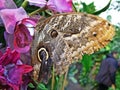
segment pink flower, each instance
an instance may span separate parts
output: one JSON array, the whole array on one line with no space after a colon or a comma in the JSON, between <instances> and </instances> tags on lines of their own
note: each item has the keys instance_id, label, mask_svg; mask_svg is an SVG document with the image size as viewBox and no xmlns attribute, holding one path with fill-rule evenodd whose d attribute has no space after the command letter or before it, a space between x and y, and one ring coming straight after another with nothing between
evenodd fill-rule
<instances>
[{"instance_id":1,"label":"pink flower","mask_svg":"<svg viewBox=\"0 0 120 90\"><path fill-rule=\"evenodd\" d=\"M14 33L14 47L17 51L21 53L25 53L29 51L31 43L33 39L34 32L34 28L36 24L36 22L29 18L25 18L27 19L24 19L20 21L16 24L16 27Z\"/></svg>"},{"instance_id":2,"label":"pink flower","mask_svg":"<svg viewBox=\"0 0 120 90\"><path fill-rule=\"evenodd\" d=\"M45 6L47 2L46 0L26 0L29 1L30 5L34 5L39 7L43 7L41 8L45 7Z\"/></svg>"},{"instance_id":3,"label":"pink flower","mask_svg":"<svg viewBox=\"0 0 120 90\"><path fill-rule=\"evenodd\" d=\"M3 35L5 35L5 39L7 43L7 45L13 49L13 48L17 50L15 51L21 52L19 53L24 53L28 52L30 48L30 44L31 44L34 33L34 27L36 26L37 20L30 18L28 18L28 16L24 9L21 7L22 8L14 9L4 9L0 11L1 17L4 23L6 30L5 34ZM12 35L13 34L15 35Z\"/></svg>"},{"instance_id":4,"label":"pink flower","mask_svg":"<svg viewBox=\"0 0 120 90\"><path fill-rule=\"evenodd\" d=\"M11 51L10 47L9 49L8 47L6 51L0 58L0 81L1 85L8 85L12 88L14 89L12 90L19 90L20 85L24 82L23 81L22 78L24 74L31 72L33 70L31 66L27 65L26 65L19 63L20 61L20 55L17 51L13 50Z\"/></svg>"},{"instance_id":5,"label":"pink flower","mask_svg":"<svg viewBox=\"0 0 120 90\"><path fill-rule=\"evenodd\" d=\"M2 65L0 65L0 76L3 75L4 72L4 68L3 70Z\"/></svg>"},{"instance_id":6,"label":"pink flower","mask_svg":"<svg viewBox=\"0 0 120 90\"><path fill-rule=\"evenodd\" d=\"M0 3L0 9L4 8L5 6L4 1L5 3L5 0L1 0Z\"/></svg>"},{"instance_id":7,"label":"pink flower","mask_svg":"<svg viewBox=\"0 0 120 90\"><path fill-rule=\"evenodd\" d=\"M14 35L12 34L7 33L9 32L4 31L4 37L6 42L6 46L11 47L9 48L14 49L14 43L13 45Z\"/></svg>"},{"instance_id":8,"label":"pink flower","mask_svg":"<svg viewBox=\"0 0 120 90\"><path fill-rule=\"evenodd\" d=\"M56 12L72 12L72 0L66 1L68 0L49 0L47 4L48 8Z\"/></svg>"},{"instance_id":9,"label":"pink flower","mask_svg":"<svg viewBox=\"0 0 120 90\"><path fill-rule=\"evenodd\" d=\"M18 8L17 7L13 0L0 0L0 10L5 9L9 9L7 8L12 9ZM0 24L1 26L3 22L2 21L0 17Z\"/></svg>"},{"instance_id":10,"label":"pink flower","mask_svg":"<svg viewBox=\"0 0 120 90\"><path fill-rule=\"evenodd\" d=\"M72 10L72 0L48 0L48 2L45 1L47 0L26 0L29 1L30 5L33 5L41 7L41 8L46 7L51 10L55 12L61 12L59 13L64 12L71 12Z\"/></svg>"},{"instance_id":11,"label":"pink flower","mask_svg":"<svg viewBox=\"0 0 120 90\"><path fill-rule=\"evenodd\" d=\"M28 18L27 14L23 8L21 7L22 8L14 9L4 9L0 11L0 13L1 19L2 19L5 26L7 32L11 34L15 33L14 32L14 30L16 23L17 22L25 18Z\"/></svg>"},{"instance_id":12,"label":"pink flower","mask_svg":"<svg viewBox=\"0 0 120 90\"><path fill-rule=\"evenodd\" d=\"M0 10L3 9L10 8L8 9L12 8L11 9L17 8L17 7L13 0L0 0Z\"/></svg>"},{"instance_id":13,"label":"pink flower","mask_svg":"<svg viewBox=\"0 0 120 90\"><path fill-rule=\"evenodd\" d=\"M7 65L11 63L15 63L19 60L20 56L20 55L17 51L13 50L12 52L10 48L7 48L6 52L0 57L0 65L4 65L3 66Z\"/></svg>"},{"instance_id":14,"label":"pink flower","mask_svg":"<svg viewBox=\"0 0 120 90\"><path fill-rule=\"evenodd\" d=\"M32 67L28 65L13 65L15 64L6 66L5 71L5 76L7 80L9 86L13 87L14 90L19 90L20 85L22 85L23 81L22 79L23 75L30 72L31 70L32 72Z\"/></svg>"},{"instance_id":15,"label":"pink flower","mask_svg":"<svg viewBox=\"0 0 120 90\"><path fill-rule=\"evenodd\" d=\"M16 26L16 29L14 33L14 48L19 52L23 53L27 52L30 48L30 44L32 41L32 35L31 37L30 33L27 28L24 24L20 24Z\"/></svg>"}]
</instances>

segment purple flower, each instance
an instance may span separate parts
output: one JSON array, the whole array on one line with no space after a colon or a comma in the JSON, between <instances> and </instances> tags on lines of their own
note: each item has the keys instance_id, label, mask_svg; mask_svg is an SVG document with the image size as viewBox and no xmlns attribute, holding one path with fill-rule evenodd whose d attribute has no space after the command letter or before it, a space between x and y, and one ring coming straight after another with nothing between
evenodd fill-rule
<instances>
[{"instance_id":1,"label":"purple flower","mask_svg":"<svg viewBox=\"0 0 120 90\"><path fill-rule=\"evenodd\" d=\"M1 85L8 85L12 88L14 89L12 90L19 90L20 84L21 86L23 82L22 78L24 74L28 73L33 70L32 66L26 65L19 63L20 61L20 55L16 50L12 50L12 52L10 48L7 48L6 52L2 55L1 54L0 61L0 81Z\"/></svg>"},{"instance_id":2,"label":"purple flower","mask_svg":"<svg viewBox=\"0 0 120 90\"><path fill-rule=\"evenodd\" d=\"M31 43L33 39L34 32L34 28L36 24L36 22L29 18L25 18L27 19L23 19L23 20L18 22L16 25L16 27L14 33L14 47L17 51L21 53L25 53L29 51Z\"/></svg>"},{"instance_id":3,"label":"purple flower","mask_svg":"<svg viewBox=\"0 0 120 90\"><path fill-rule=\"evenodd\" d=\"M1 9L5 7L4 2L5 4L5 0L0 0L0 9Z\"/></svg>"},{"instance_id":4,"label":"purple flower","mask_svg":"<svg viewBox=\"0 0 120 90\"><path fill-rule=\"evenodd\" d=\"M17 8L17 7L13 0L0 0L0 10L3 9L8 9L6 8L13 9Z\"/></svg>"},{"instance_id":5,"label":"purple flower","mask_svg":"<svg viewBox=\"0 0 120 90\"><path fill-rule=\"evenodd\" d=\"M21 7L22 8L14 9L4 9L0 11L0 15L2 19L5 26L7 32L11 34L15 33L14 32L14 30L16 23L17 22L25 18L28 18L27 14L23 8Z\"/></svg>"},{"instance_id":6,"label":"purple flower","mask_svg":"<svg viewBox=\"0 0 120 90\"><path fill-rule=\"evenodd\" d=\"M48 0L48 2L45 1L47 0L26 0L29 1L30 5L33 5L41 7L41 8L46 7L51 10L55 12L61 12L59 13L64 12L71 12L72 10L72 0Z\"/></svg>"},{"instance_id":7,"label":"purple flower","mask_svg":"<svg viewBox=\"0 0 120 90\"><path fill-rule=\"evenodd\" d=\"M28 18L28 16L24 9L21 7L22 8L14 9L4 9L0 11L1 17L4 23L6 30L5 34L4 32L5 38L5 39L7 43L8 46L13 49L13 48L17 50L17 51L21 53L25 53L29 51L31 42L32 42L32 40L34 33L34 27L36 26L37 20L30 18Z\"/></svg>"},{"instance_id":8,"label":"purple flower","mask_svg":"<svg viewBox=\"0 0 120 90\"><path fill-rule=\"evenodd\" d=\"M22 77L23 75L30 72L31 70L32 72L32 67L27 65L16 65L13 64L6 66L5 71L5 76L7 80L8 84L9 85L14 88L17 88L18 87L19 89L20 84L21 86L23 82ZM17 89L13 89L15 90Z\"/></svg>"},{"instance_id":9,"label":"purple flower","mask_svg":"<svg viewBox=\"0 0 120 90\"><path fill-rule=\"evenodd\" d=\"M16 63L19 58L20 58L20 55L17 51L13 50L12 52L10 48L7 48L6 52L0 57L0 65L4 65L3 66L7 65L11 63Z\"/></svg>"},{"instance_id":10,"label":"purple flower","mask_svg":"<svg viewBox=\"0 0 120 90\"><path fill-rule=\"evenodd\" d=\"M66 1L68 0L49 0L47 4L48 8L56 12L72 12L72 0Z\"/></svg>"},{"instance_id":11,"label":"purple flower","mask_svg":"<svg viewBox=\"0 0 120 90\"><path fill-rule=\"evenodd\" d=\"M0 76L3 75L4 72L4 68L3 70L2 65L0 65Z\"/></svg>"},{"instance_id":12,"label":"purple flower","mask_svg":"<svg viewBox=\"0 0 120 90\"><path fill-rule=\"evenodd\" d=\"M9 32L4 31L4 36L6 43L6 45L12 49L14 49L13 41L14 39L14 35L12 34L7 33Z\"/></svg>"},{"instance_id":13,"label":"purple flower","mask_svg":"<svg viewBox=\"0 0 120 90\"><path fill-rule=\"evenodd\" d=\"M5 9L13 9L17 8L17 7L13 0L0 0L0 10ZM2 21L0 17L0 24L1 26L3 22Z\"/></svg>"},{"instance_id":14,"label":"purple flower","mask_svg":"<svg viewBox=\"0 0 120 90\"><path fill-rule=\"evenodd\" d=\"M24 53L28 51L29 51L30 47L30 43L32 42L32 35L31 37L30 33L27 28L24 24L20 23L21 24L17 24L16 27L14 34L14 48L19 52Z\"/></svg>"},{"instance_id":15,"label":"purple flower","mask_svg":"<svg viewBox=\"0 0 120 90\"><path fill-rule=\"evenodd\" d=\"M45 7L45 6L47 2L46 0L26 0L29 1L30 5L34 5L42 8Z\"/></svg>"}]
</instances>

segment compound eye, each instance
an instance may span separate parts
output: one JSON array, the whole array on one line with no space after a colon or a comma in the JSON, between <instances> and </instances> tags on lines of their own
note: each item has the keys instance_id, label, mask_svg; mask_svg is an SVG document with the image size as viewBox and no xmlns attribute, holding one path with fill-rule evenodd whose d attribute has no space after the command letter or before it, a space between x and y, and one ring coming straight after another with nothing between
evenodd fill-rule
<instances>
[{"instance_id":1,"label":"compound eye","mask_svg":"<svg viewBox=\"0 0 120 90\"><path fill-rule=\"evenodd\" d=\"M55 30L52 30L50 34L52 38L56 38L58 34L59 33Z\"/></svg>"},{"instance_id":2,"label":"compound eye","mask_svg":"<svg viewBox=\"0 0 120 90\"><path fill-rule=\"evenodd\" d=\"M94 32L92 33L95 38L97 36L97 32Z\"/></svg>"}]
</instances>

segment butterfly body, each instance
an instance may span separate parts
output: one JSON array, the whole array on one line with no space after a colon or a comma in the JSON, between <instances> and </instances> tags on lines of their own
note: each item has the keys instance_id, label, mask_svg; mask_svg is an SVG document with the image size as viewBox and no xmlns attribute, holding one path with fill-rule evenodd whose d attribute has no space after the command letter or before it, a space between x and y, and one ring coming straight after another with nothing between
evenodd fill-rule
<instances>
[{"instance_id":1,"label":"butterfly body","mask_svg":"<svg viewBox=\"0 0 120 90\"><path fill-rule=\"evenodd\" d=\"M55 74L64 74L68 69L70 64L75 61L82 58L82 55L87 54L91 54L97 51L101 48L105 47L105 45L107 45L114 35L115 34L113 26L110 23L103 19L97 16L88 14L80 13L67 13L63 14L59 14L54 16L52 16L46 19L42 20L37 24L35 33L34 40L32 44L31 54L32 56L32 64L34 68L33 76L37 81L39 76L42 63L40 62L43 62L39 59L39 55L38 50L42 49L40 48L45 48L45 50L42 50L46 52L48 56L46 57L50 58L51 62L48 62L48 60L46 60L46 65L42 67L45 67L48 63L52 64L48 66L54 66L55 70ZM47 68L45 72L50 75L49 71ZM44 69L42 74L44 76L40 78L45 78Z\"/></svg>"}]
</instances>

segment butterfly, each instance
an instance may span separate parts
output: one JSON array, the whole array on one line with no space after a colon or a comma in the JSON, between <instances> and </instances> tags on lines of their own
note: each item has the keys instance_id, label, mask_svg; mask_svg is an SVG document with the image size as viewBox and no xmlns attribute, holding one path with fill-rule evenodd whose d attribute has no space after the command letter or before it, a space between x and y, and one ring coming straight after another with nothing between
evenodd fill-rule
<instances>
[{"instance_id":1,"label":"butterfly","mask_svg":"<svg viewBox=\"0 0 120 90\"><path fill-rule=\"evenodd\" d=\"M32 59L32 64L34 69L32 77L36 80L39 81L44 81L44 82L48 81L48 80L51 75L51 70L54 65L54 71L56 75L60 75L65 73L68 69L71 63L72 63L78 60L78 59L82 59L82 56L85 54L91 54L97 51L101 48L105 47L112 39L115 34L115 31L113 26L107 21L100 17L94 15L82 13L78 13L72 12L74 13L69 13L57 14L53 16L49 17L45 19L40 19L36 27L34 38L33 42L32 43L31 55Z\"/></svg>"}]
</instances>

